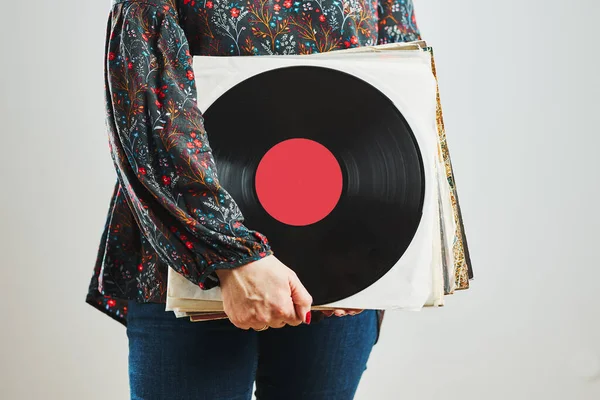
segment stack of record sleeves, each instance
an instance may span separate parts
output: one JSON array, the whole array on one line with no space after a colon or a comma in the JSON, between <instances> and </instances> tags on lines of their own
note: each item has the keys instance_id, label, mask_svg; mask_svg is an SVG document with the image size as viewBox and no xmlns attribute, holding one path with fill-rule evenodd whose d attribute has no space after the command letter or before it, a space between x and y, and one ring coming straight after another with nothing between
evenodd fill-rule
<instances>
[{"instance_id":1,"label":"stack of record sleeves","mask_svg":"<svg viewBox=\"0 0 600 400\"><path fill-rule=\"evenodd\" d=\"M296 273L313 297L314 310L345 308L372 309L417 309L442 306L446 295L469 288L473 273L457 189L445 132L433 51L424 41L396 43L307 55L246 57L194 56L195 76L199 94L198 105L203 112L221 183L238 203L249 227L264 234L269 240L275 255ZM195 321L225 318L220 286L205 291L169 267L166 310ZM285 195L287 190L310 194L287 207L279 201L276 211L268 200L270 195ZM309 180L294 175L306 161L318 165ZM255 131L248 127L248 121L259 121ZM237 118L226 118L235 107Z\"/></svg>"}]
</instances>

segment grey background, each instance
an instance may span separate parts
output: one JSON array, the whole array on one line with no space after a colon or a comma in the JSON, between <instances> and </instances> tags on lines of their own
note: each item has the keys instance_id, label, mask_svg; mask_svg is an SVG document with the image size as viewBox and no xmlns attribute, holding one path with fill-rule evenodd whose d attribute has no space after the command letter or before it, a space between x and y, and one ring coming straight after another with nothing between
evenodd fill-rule
<instances>
[{"instance_id":1,"label":"grey background","mask_svg":"<svg viewBox=\"0 0 600 400\"><path fill-rule=\"evenodd\" d=\"M599 238L598 119L600 79L598 73L599 3L595 1L522 0L518 1L416 0L417 19L425 38L435 47L447 132L476 275L471 290L450 297L445 308L417 313L387 312L380 343L375 346L356 399L600 399ZM0 69L2 139L1 176L2 272L0 287L2 312L0 394L1 399L124 399L128 397L126 329L84 303L115 177L105 133L102 66L108 1L43 1L11 2L0 26L3 53Z\"/></svg>"}]
</instances>

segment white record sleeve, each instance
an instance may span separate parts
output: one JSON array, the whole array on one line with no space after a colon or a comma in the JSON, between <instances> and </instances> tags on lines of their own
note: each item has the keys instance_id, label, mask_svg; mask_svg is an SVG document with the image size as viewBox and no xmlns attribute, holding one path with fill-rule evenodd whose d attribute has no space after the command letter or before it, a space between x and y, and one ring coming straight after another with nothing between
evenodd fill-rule
<instances>
[{"instance_id":1,"label":"white record sleeve","mask_svg":"<svg viewBox=\"0 0 600 400\"><path fill-rule=\"evenodd\" d=\"M444 273L441 264L440 212L446 213L446 209L440 209L438 198L438 178L436 174L438 159L438 134L436 122L436 81L431 68L431 53L421 49L419 45L399 43L368 48L346 50L308 55L244 57L224 56L195 56L193 61L198 97L197 102L201 111L207 110L213 102L235 85L251 77L269 70L294 66L317 66L335 69L352 75L375 87L390 99L409 124L416 138L424 164L425 188L422 218L413 239L400 260L382 277L364 290L341 300L330 303L317 305L313 308L407 309L418 310L427 305L441 305L444 292ZM220 286L204 291L169 267L166 309L181 312L222 310Z\"/></svg>"}]
</instances>

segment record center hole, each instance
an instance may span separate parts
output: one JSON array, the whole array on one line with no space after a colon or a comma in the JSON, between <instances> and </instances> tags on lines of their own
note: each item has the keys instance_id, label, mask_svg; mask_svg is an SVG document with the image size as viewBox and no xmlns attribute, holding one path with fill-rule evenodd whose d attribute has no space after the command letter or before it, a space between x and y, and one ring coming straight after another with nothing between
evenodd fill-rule
<instances>
[{"instance_id":1,"label":"record center hole","mask_svg":"<svg viewBox=\"0 0 600 400\"><path fill-rule=\"evenodd\" d=\"M341 168L337 160L331 151L321 144L313 140L302 138L293 138L278 143L268 150L259 162L256 173L255 182L256 192L260 203L267 213L275 219L282 223L295 226L306 226L317 222L324 218L334 209L340 198L343 186L343 180Z\"/></svg>"}]
</instances>

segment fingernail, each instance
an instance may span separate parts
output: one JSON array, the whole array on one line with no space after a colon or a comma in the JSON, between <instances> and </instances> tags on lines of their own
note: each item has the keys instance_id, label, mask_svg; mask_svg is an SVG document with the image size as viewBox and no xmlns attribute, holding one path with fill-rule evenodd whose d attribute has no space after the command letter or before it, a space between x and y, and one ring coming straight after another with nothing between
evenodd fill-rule
<instances>
[{"instance_id":1,"label":"fingernail","mask_svg":"<svg viewBox=\"0 0 600 400\"><path fill-rule=\"evenodd\" d=\"M306 322L306 324L310 324L311 318L311 311L308 311L305 318Z\"/></svg>"}]
</instances>

